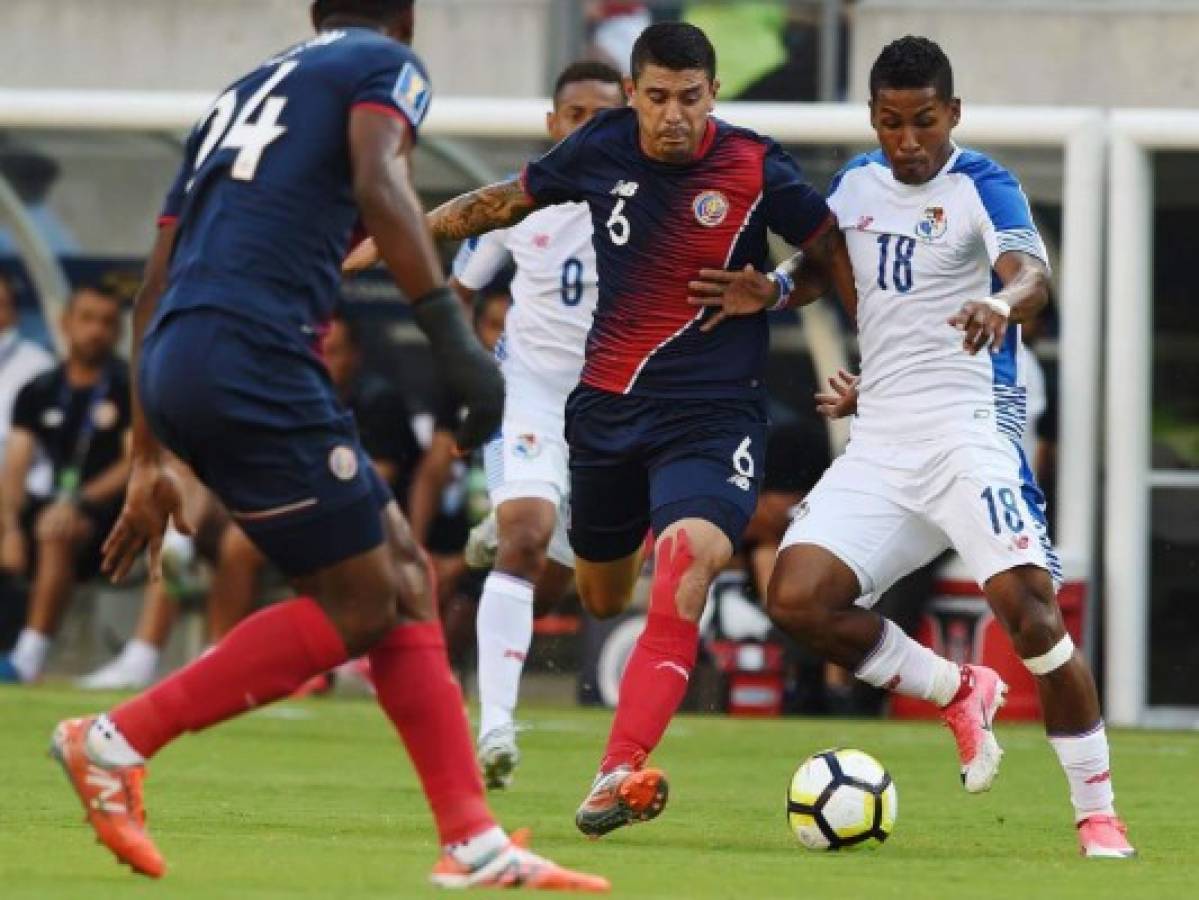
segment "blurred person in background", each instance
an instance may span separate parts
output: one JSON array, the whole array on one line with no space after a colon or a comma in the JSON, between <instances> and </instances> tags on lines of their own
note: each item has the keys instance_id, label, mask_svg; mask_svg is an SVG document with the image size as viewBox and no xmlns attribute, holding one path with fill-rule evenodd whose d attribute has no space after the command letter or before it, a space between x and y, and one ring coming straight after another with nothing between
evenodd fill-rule
<instances>
[{"instance_id":1,"label":"blurred person in background","mask_svg":"<svg viewBox=\"0 0 1199 900\"><path fill-rule=\"evenodd\" d=\"M53 367L55 358L40 345L23 337L19 328L17 303L13 284L9 277L0 272L0 466L2 462L11 423L12 408L18 393L31 379ZM22 580L0 571L0 650L8 650L24 621L26 594ZM39 495L50 491L48 465L43 459L40 466L35 461L25 485L29 495ZM0 482L0 494L4 484Z\"/></svg>"},{"instance_id":2,"label":"blurred person in background","mask_svg":"<svg viewBox=\"0 0 1199 900\"><path fill-rule=\"evenodd\" d=\"M644 2L609 2L605 0L587 0L584 9L590 44L589 55L617 68L622 74L629 75L629 62L633 45L640 33L653 22L650 10Z\"/></svg>"},{"instance_id":3,"label":"blurred person in background","mask_svg":"<svg viewBox=\"0 0 1199 900\"><path fill-rule=\"evenodd\" d=\"M0 681L31 682L40 674L63 610L77 582L93 578L99 572L101 544L120 512L129 466L126 438L130 423L128 366L114 355L122 324L121 300L97 288L84 286L71 294L60 322L68 355L63 363L28 382L16 396L5 453L0 498L0 565L9 574L33 574L27 621L10 656L0 659ZM50 498L30 498L25 487L38 449L48 455L52 468L54 491Z\"/></svg>"}]
</instances>

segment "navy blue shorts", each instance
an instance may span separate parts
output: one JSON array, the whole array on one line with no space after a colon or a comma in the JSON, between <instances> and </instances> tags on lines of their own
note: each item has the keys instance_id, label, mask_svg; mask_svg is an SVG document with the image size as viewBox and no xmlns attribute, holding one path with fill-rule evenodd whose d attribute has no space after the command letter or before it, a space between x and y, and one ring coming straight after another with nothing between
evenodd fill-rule
<instances>
[{"instance_id":1,"label":"navy blue shorts","mask_svg":"<svg viewBox=\"0 0 1199 900\"><path fill-rule=\"evenodd\" d=\"M140 366L140 394L148 421L162 443L191 466L265 555L288 576L305 575L375 548L384 540L381 510L392 498L362 449L353 419L337 398L324 365L297 333L204 307L173 313L159 323L143 343Z\"/></svg>"},{"instance_id":2,"label":"navy blue shorts","mask_svg":"<svg viewBox=\"0 0 1199 900\"><path fill-rule=\"evenodd\" d=\"M624 558L638 548L650 526L658 536L670 525L685 518L701 518L721 528L736 548L755 509L764 462L767 422L764 404L755 400L702 400L645 398L616 394L580 385L568 399L566 410L566 437L570 448L571 500L570 540L578 557L595 563Z\"/></svg>"}]
</instances>

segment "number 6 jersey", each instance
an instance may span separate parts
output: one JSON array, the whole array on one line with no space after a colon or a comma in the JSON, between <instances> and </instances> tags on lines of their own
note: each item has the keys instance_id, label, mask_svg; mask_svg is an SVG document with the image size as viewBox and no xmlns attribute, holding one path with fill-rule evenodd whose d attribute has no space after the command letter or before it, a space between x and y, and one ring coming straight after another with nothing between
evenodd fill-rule
<instances>
[{"instance_id":1,"label":"number 6 jersey","mask_svg":"<svg viewBox=\"0 0 1199 900\"><path fill-rule=\"evenodd\" d=\"M853 423L853 436L895 443L973 432L1005 435L1019 441L1026 418L1024 378L1017 366L1019 326L1010 326L1000 352L981 351L973 357L962 349L962 334L946 322L966 301L985 298L1001 286L991 267L1002 253L1018 250L1047 262L1047 253L1031 218L1028 202L1014 176L981 153L956 148L939 173L922 185L909 185L897 181L880 150L854 158L834 179L828 202L846 236L858 295L858 325L862 366L858 414Z\"/></svg>"},{"instance_id":2,"label":"number 6 jersey","mask_svg":"<svg viewBox=\"0 0 1199 900\"><path fill-rule=\"evenodd\" d=\"M329 30L270 59L231 86L202 117L187 140L183 166L165 201L161 221L178 223L167 292L159 303L158 320L183 308L214 307L272 325L296 328L313 337L330 317L337 299L340 270L358 214L353 194L348 132L350 110L363 107L404 119L413 130L420 126L432 98L430 83L421 62L409 48L369 28Z\"/></svg>"},{"instance_id":3,"label":"number 6 jersey","mask_svg":"<svg viewBox=\"0 0 1199 900\"><path fill-rule=\"evenodd\" d=\"M707 334L697 327L704 314L688 303L688 284L702 268L765 267L768 229L796 246L809 242L831 221L825 200L805 181L796 162L771 139L711 118L696 159L679 166L654 160L641 151L636 111L620 109L601 112L544 156L526 165L521 183L539 205L584 201L590 210L599 278L597 308L587 344L581 383L606 392L661 399L760 399L769 332L765 314L727 319Z\"/></svg>"}]
</instances>

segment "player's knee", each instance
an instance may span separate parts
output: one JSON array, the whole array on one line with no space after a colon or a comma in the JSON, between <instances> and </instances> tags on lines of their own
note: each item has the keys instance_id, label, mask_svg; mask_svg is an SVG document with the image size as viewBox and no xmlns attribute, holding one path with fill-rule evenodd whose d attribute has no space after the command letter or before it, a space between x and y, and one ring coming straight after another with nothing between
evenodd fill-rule
<instances>
[{"instance_id":1,"label":"player's knee","mask_svg":"<svg viewBox=\"0 0 1199 900\"><path fill-rule=\"evenodd\" d=\"M993 579L987 584L989 598L1008 630L1018 654L1024 657L1038 656L1059 642L1066 632L1047 577L1038 577L1039 572L1026 573L1014 571L1003 574L1002 580Z\"/></svg>"},{"instance_id":2,"label":"player's knee","mask_svg":"<svg viewBox=\"0 0 1199 900\"><path fill-rule=\"evenodd\" d=\"M367 650L388 634L399 622L399 601L403 580L396 566L379 566L373 571L357 578L352 589L342 591L335 601L325 601L322 605L342 637L351 656L357 655Z\"/></svg>"},{"instance_id":3,"label":"player's knee","mask_svg":"<svg viewBox=\"0 0 1199 900\"><path fill-rule=\"evenodd\" d=\"M535 582L545 567L546 559L546 552L552 533L540 523L535 521L519 521L510 523L506 523L499 536L496 564L497 570Z\"/></svg>"},{"instance_id":4,"label":"player's knee","mask_svg":"<svg viewBox=\"0 0 1199 900\"><path fill-rule=\"evenodd\" d=\"M823 599L830 596L829 586L819 572L803 569L796 571L776 571L768 590L766 607L768 615L777 626L793 636L808 641L814 640L827 631L834 611Z\"/></svg>"},{"instance_id":5,"label":"player's knee","mask_svg":"<svg viewBox=\"0 0 1199 900\"><path fill-rule=\"evenodd\" d=\"M581 603L588 613L598 619L608 619L620 615L627 607L630 600L629 593L615 590L609 585L603 585L581 578L576 582Z\"/></svg>"}]
</instances>

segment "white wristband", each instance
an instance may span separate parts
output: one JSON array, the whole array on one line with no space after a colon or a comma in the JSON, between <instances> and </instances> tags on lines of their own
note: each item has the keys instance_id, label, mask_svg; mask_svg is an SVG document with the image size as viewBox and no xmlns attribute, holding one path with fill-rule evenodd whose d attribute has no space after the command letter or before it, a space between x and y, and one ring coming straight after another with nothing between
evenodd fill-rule
<instances>
[{"instance_id":1,"label":"white wristband","mask_svg":"<svg viewBox=\"0 0 1199 900\"><path fill-rule=\"evenodd\" d=\"M786 308L795 286L793 278L786 272L781 269L776 269L767 275L768 279L775 283L778 289L778 297L775 303L766 310L770 312L778 311Z\"/></svg>"},{"instance_id":2,"label":"white wristband","mask_svg":"<svg viewBox=\"0 0 1199 900\"><path fill-rule=\"evenodd\" d=\"M1001 315L1005 318L1010 318L1011 314L1011 306L1006 302L993 296L984 298L980 301Z\"/></svg>"}]
</instances>

